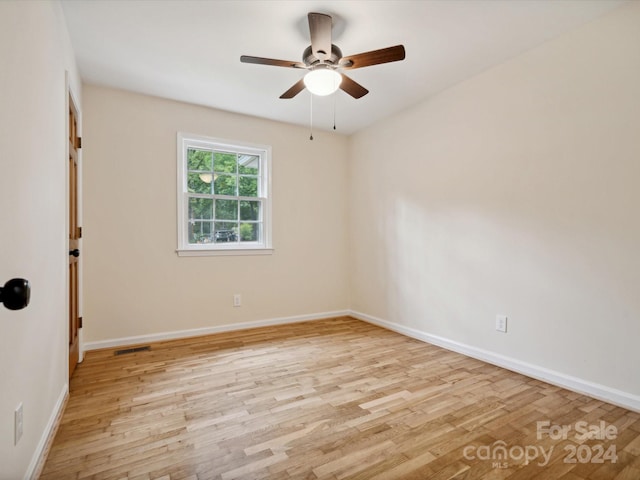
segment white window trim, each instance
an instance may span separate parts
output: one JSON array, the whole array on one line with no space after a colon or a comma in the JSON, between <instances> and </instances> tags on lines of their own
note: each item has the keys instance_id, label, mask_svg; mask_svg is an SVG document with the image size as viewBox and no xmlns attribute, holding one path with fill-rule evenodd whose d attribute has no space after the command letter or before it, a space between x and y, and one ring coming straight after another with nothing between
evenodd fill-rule
<instances>
[{"instance_id":1,"label":"white window trim","mask_svg":"<svg viewBox=\"0 0 640 480\"><path fill-rule=\"evenodd\" d=\"M271 162L271 146L216 138L182 132L178 132L177 137L177 219L178 247L176 251L179 256L218 256L241 255L268 255L273 253L272 238L272 217ZM187 163L186 146L199 146L211 148L211 144L226 151L259 154L261 158L262 191L266 193L263 204L263 243L257 244L252 242L228 244L200 244L196 245L188 243L187 223L188 217Z\"/></svg>"}]
</instances>

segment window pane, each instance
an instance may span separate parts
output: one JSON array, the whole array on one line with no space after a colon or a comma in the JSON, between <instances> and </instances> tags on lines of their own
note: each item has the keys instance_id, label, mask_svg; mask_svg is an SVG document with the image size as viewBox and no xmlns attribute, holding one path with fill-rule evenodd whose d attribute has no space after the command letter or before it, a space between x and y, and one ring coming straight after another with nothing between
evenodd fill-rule
<instances>
[{"instance_id":1,"label":"window pane","mask_svg":"<svg viewBox=\"0 0 640 480\"><path fill-rule=\"evenodd\" d=\"M258 177L243 177L239 177L239 196L258 197Z\"/></svg>"},{"instance_id":2,"label":"window pane","mask_svg":"<svg viewBox=\"0 0 640 480\"><path fill-rule=\"evenodd\" d=\"M209 221L189 221L189 243L194 244L199 244L210 243L213 241L212 230L212 226L213 222Z\"/></svg>"},{"instance_id":3,"label":"window pane","mask_svg":"<svg viewBox=\"0 0 640 480\"><path fill-rule=\"evenodd\" d=\"M208 171L212 171L213 161L213 156L211 151L206 151L194 149L188 149L188 170Z\"/></svg>"},{"instance_id":4,"label":"window pane","mask_svg":"<svg viewBox=\"0 0 640 480\"><path fill-rule=\"evenodd\" d=\"M237 177L234 175L216 174L214 181L214 193L218 195L224 195L235 196L237 188Z\"/></svg>"},{"instance_id":5,"label":"window pane","mask_svg":"<svg viewBox=\"0 0 640 480\"><path fill-rule=\"evenodd\" d=\"M219 152L215 152L214 165L214 171L217 172L233 173L237 173L237 158L236 154Z\"/></svg>"},{"instance_id":6,"label":"window pane","mask_svg":"<svg viewBox=\"0 0 640 480\"><path fill-rule=\"evenodd\" d=\"M212 185L211 184L213 180L212 174L202 173L188 173L188 192L193 193L210 194Z\"/></svg>"},{"instance_id":7,"label":"window pane","mask_svg":"<svg viewBox=\"0 0 640 480\"><path fill-rule=\"evenodd\" d=\"M260 220L260 201L240 201L240 221L255 220Z\"/></svg>"},{"instance_id":8,"label":"window pane","mask_svg":"<svg viewBox=\"0 0 640 480\"><path fill-rule=\"evenodd\" d=\"M215 205L215 216L217 220L238 220L238 200L216 200Z\"/></svg>"},{"instance_id":9,"label":"window pane","mask_svg":"<svg viewBox=\"0 0 640 480\"><path fill-rule=\"evenodd\" d=\"M220 243L237 242L237 224L234 222L215 222L215 236L214 234L215 243Z\"/></svg>"},{"instance_id":10,"label":"window pane","mask_svg":"<svg viewBox=\"0 0 640 480\"><path fill-rule=\"evenodd\" d=\"M245 242L257 242L260 237L260 224L256 223L240 223L240 241Z\"/></svg>"},{"instance_id":11,"label":"window pane","mask_svg":"<svg viewBox=\"0 0 640 480\"><path fill-rule=\"evenodd\" d=\"M253 253L253 249L271 250L271 230L270 220L271 202L269 186L271 167L271 147L185 134L178 132L178 226L178 254L182 256L228 254L228 251L247 253Z\"/></svg>"},{"instance_id":12,"label":"window pane","mask_svg":"<svg viewBox=\"0 0 640 480\"><path fill-rule=\"evenodd\" d=\"M213 200L205 198L189 198L189 219L192 220L213 219Z\"/></svg>"},{"instance_id":13,"label":"window pane","mask_svg":"<svg viewBox=\"0 0 640 480\"><path fill-rule=\"evenodd\" d=\"M238 158L239 174L259 175L259 157L251 155L239 155Z\"/></svg>"}]
</instances>

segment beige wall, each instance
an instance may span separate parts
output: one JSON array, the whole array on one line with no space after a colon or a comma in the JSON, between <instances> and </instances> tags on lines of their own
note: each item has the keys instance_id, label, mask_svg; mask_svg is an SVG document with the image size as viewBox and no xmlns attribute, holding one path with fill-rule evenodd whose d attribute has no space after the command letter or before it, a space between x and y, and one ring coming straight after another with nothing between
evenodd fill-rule
<instances>
[{"instance_id":1,"label":"beige wall","mask_svg":"<svg viewBox=\"0 0 640 480\"><path fill-rule=\"evenodd\" d=\"M640 3L633 2L611 14L447 90L426 102L351 137L349 158L351 309L412 329L625 392L640 398L640 348L640 214L640 27ZM494 331L495 314L509 315L508 334Z\"/></svg>"},{"instance_id":2,"label":"beige wall","mask_svg":"<svg viewBox=\"0 0 640 480\"><path fill-rule=\"evenodd\" d=\"M0 285L13 276L30 279L32 287L31 303L25 310L12 312L0 306L0 479L19 479L32 472L54 416L67 388L67 269L66 116L65 69L70 70L71 87L79 94L79 81L60 5L52 2L1 2L0 7L0 193ZM18 445L14 446L14 408L23 403L24 433Z\"/></svg>"},{"instance_id":3,"label":"beige wall","mask_svg":"<svg viewBox=\"0 0 640 480\"><path fill-rule=\"evenodd\" d=\"M309 141L307 129L127 92L86 85L84 89L84 178L85 198L84 301L84 341L94 342L146 335L345 310L348 306L346 176L347 137L316 131L314 141ZM178 131L272 146L273 218L273 255L218 257L177 257L176 221L176 135ZM233 308L234 293L241 293L243 306Z\"/></svg>"}]
</instances>

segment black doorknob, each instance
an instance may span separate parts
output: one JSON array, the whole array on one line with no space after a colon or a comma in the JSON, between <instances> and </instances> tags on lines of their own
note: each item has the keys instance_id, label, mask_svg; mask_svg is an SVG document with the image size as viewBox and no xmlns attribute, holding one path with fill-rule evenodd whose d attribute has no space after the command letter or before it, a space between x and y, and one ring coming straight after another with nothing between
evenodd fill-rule
<instances>
[{"instance_id":1,"label":"black doorknob","mask_svg":"<svg viewBox=\"0 0 640 480\"><path fill-rule=\"evenodd\" d=\"M0 288L0 303L4 303L5 308L12 310L18 310L24 308L29 304L30 296L30 285L28 280L19 278L15 278L6 282L3 288Z\"/></svg>"},{"instance_id":2,"label":"black doorknob","mask_svg":"<svg viewBox=\"0 0 640 480\"><path fill-rule=\"evenodd\" d=\"M76 257L76 258L80 256L80 252L78 248L69 251L69 255Z\"/></svg>"}]
</instances>

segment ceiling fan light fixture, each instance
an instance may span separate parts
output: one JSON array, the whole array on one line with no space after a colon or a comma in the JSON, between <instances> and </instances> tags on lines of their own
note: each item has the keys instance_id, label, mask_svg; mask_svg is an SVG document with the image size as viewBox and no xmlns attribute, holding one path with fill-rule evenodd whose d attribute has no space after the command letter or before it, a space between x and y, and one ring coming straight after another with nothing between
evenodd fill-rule
<instances>
[{"instance_id":1,"label":"ceiling fan light fixture","mask_svg":"<svg viewBox=\"0 0 640 480\"><path fill-rule=\"evenodd\" d=\"M304 78L304 83L306 87L312 94L320 96L326 96L332 94L339 88L342 81L342 76L334 70L329 68L315 68L306 74Z\"/></svg>"}]
</instances>

